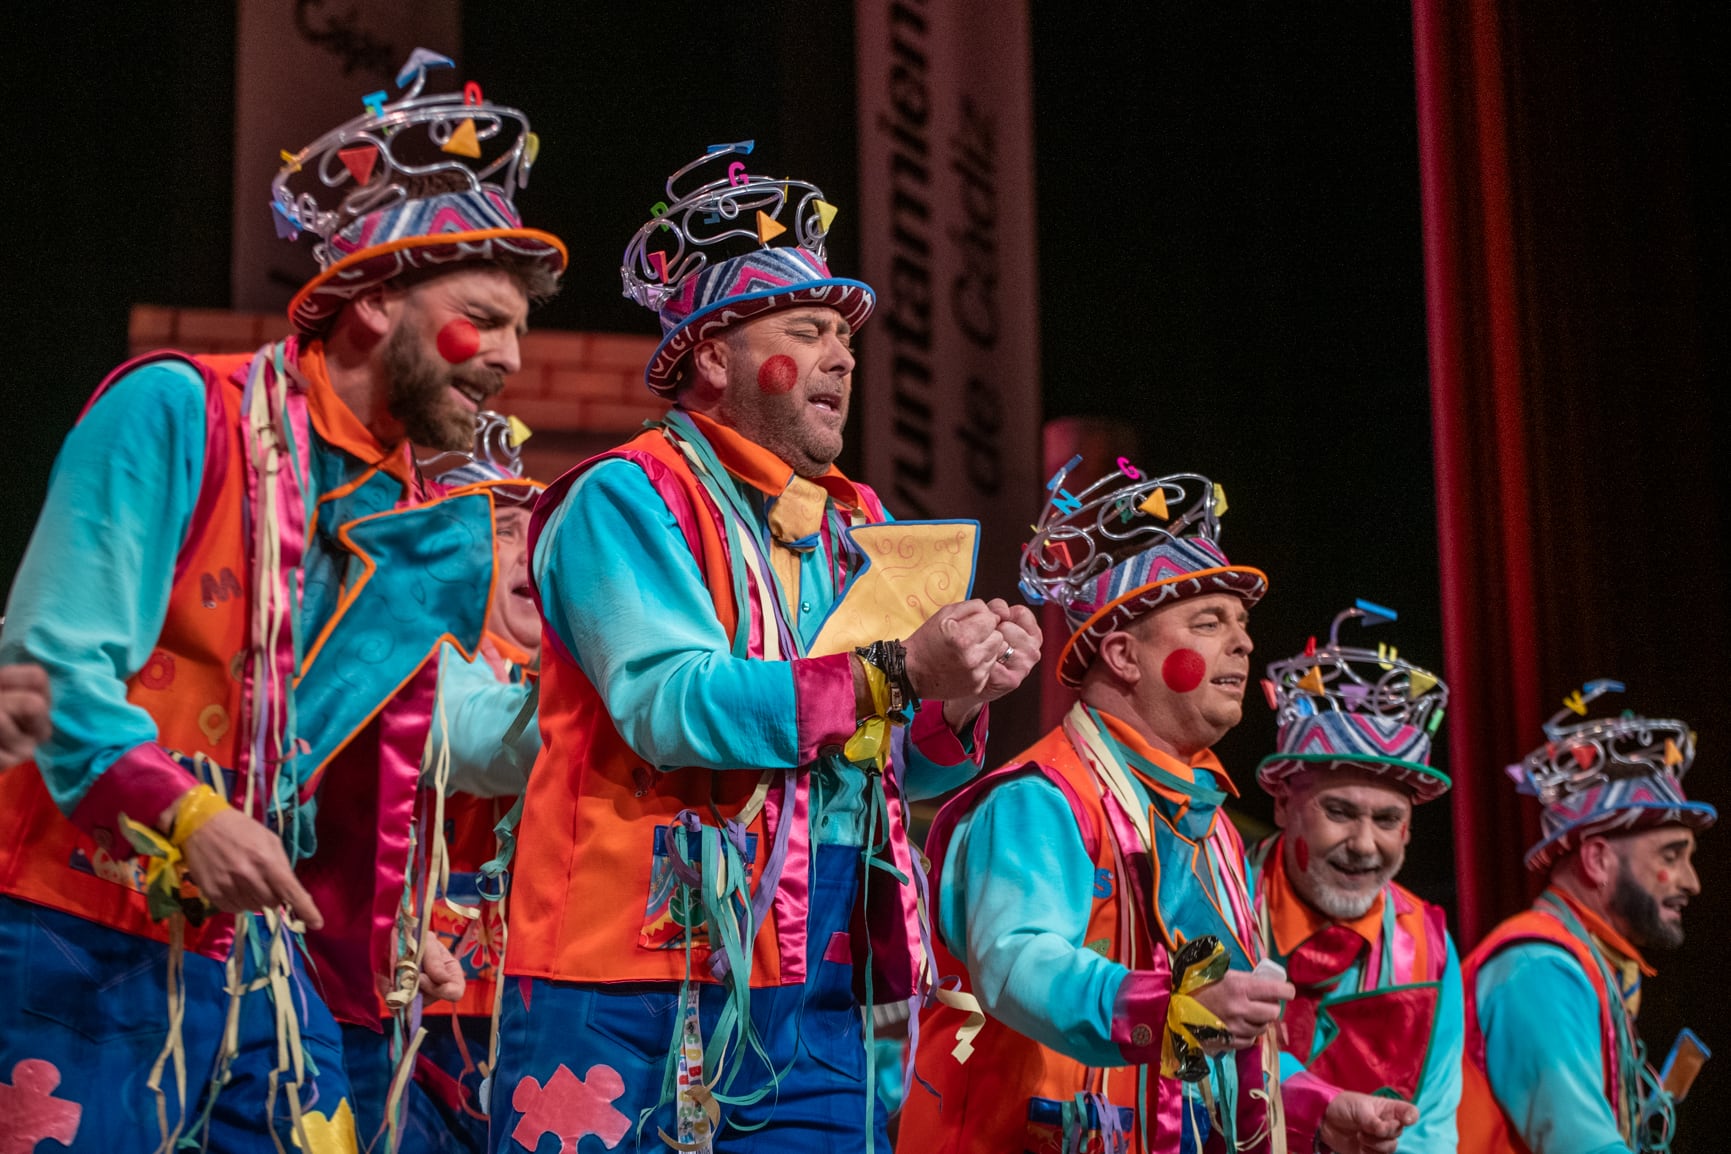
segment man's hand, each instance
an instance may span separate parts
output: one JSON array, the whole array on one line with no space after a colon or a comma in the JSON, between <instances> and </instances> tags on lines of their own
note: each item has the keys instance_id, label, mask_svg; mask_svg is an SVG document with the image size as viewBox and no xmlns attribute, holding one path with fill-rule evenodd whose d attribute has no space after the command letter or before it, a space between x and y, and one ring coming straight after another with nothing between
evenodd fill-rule
<instances>
[{"instance_id":1,"label":"man's hand","mask_svg":"<svg viewBox=\"0 0 1731 1154\"><path fill-rule=\"evenodd\" d=\"M51 731L49 715L49 688L46 672L35 664L0 665L0 771L30 759L38 745L49 738Z\"/></svg>"},{"instance_id":2,"label":"man's hand","mask_svg":"<svg viewBox=\"0 0 1731 1154\"><path fill-rule=\"evenodd\" d=\"M466 983L461 965L438 937L428 934L421 957L421 970L418 989L425 998L436 1001L457 1002L463 995Z\"/></svg>"},{"instance_id":3,"label":"man's hand","mask_svg":"<svg viewBox=\"0 0 1731 1154\"><path fill-rule=\"evenodd\" d=\"M997 660L1006 645L998 631L998 616L982 601L974 599L941 607L905 641L907 675L915 695L924 700L946 701L977 696L986 688Z\"/></svg>"},{"instance_id":4,"label":"man's hand","mask_svg":"<svg viewBox=\"0 0 1731 1154\"><path fill-rule=\"evenodd\" d=\"M1394 1154L1401 1132L1418 1121L1419 1113L1414 1105L1397 1099L1373 1096L1356 1092L1342 1092L1331 1101L1325 1110L1321 1125L1321 1141L1336 1154Z\"/></svg>"},{"instance_id":5,"label":"man's hand","mask_svg":"<svg viewBox=\"0 0 1731 1154\"><path fill-rule=\"evenodd\" d=\"M225 912L260 911L284 906L310 930L322 929L322 917L312 899L299 883L277 836L239 810L224 810L187 837L182 849L190 876L206 900Z\"/></svg>"},{"instance_id":6,"label":"man's hand","mask_svg":"<svg viewBox=\"0 0 1731 1154\"><path fill-rule=\"evenodd\" d=\"M986 686L977 694L946 700L943 713L952 730L960 733L974 718L985 703L999 699L1020 685L1041 659L1042 634L1032 612L1025 606L1011 606L1001 598L985 603L997 620L997 633L1003 644L990 670Z\"/></svg>"},{"instance_id":7,"label":"man's hand","mask_svg":"<svg viewBox=\"0 0 1731 1154\"><path fill-rule=\"evenodd\" d=\"M1219 981L1205 987L1193 997L1220 1019L1231 1035L1230 1049L1243 1049L1250 1046L1279 1019L1284 1002L1296 996L1295 987L1289 982L1257 978L1246 972L1230 969Z\"/></svg>"}]
</instances>

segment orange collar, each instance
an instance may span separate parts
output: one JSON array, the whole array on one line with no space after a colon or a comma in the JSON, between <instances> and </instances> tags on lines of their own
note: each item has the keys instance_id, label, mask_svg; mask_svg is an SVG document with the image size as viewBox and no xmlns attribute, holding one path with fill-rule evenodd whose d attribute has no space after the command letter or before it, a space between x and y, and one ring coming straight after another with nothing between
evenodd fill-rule
<instances>
[{"instance_id":1,"label":"orange collar","mask_svg":"<svg viewBox=\"0 0 1731 1154\"><path fill-rule=\"evenodd\" d=\"M795 476L794 469L770 451L750 440L736 430L699 413L684 411L685 415L707 439L721 464L734 476L772 498L781 496ZM832 464L825 473L810 480L821 487L837 502L855 509L865 510L866 504L857 486Z\"/></svg>"},{"instance_id":2,"label":"orange collar","mask_svg":"<svg viewBox=\"0 0 1731 1154\"><path fill-rule=\"evenodd\" d=\"M1374 949L1380 935L1386 888L1376 898L1365 914L1353 921L1338 921L1318 911L1297 892L1285 870L1283 848L1284 834L1280 834L1270 848L1264 862L1264 892L1276 953L1281 957L1287 957L1310 937L1335 923L1353 930Z\"/></svg>"},{"instance_id":3,"label":"orange collar","mask_svg":"<svg viewBox=\"0 0 1731 1154\"><path fill-rule=\"evenodd\" d=\"M1096 709L1113 737L1131 752L1184 781L1195 782L1197 769L1207 770L1216 780L1217 786L1236 798L1239 791L1212 750L1204 750L1187 763L1182 759L1154 748L1138 731L1127 722L1103 710Z\"/></svg>"},{"instance_id":4,"label":"orange collar","mask_svg":"<svg viewBox=\"0 0 1731 1154\"><path fill-rule=\"evenodd\" d=\"M413 485L413 465L410 447L406 440L391 448L384 447L337 395L329 379L322 341L312 340L298 346L296 364L308 384L308 406L313 426L323 440L365 462L374 464L406 485Z\"/></svg>"},{"instance_id":5,"label":"orange collar","mask_svg":"<svg viewBox=\"0 0 1731 1154\"><path fill-rule=\"evenodd\" d=\"M1646 977L1656 976L1656 971L1644 958L1638 950L1596 913L1586 907L1560 886L1551 886L1550 891L1560 897L1576 915L1596 941L1610 957L1611 962L1620 969L1632 964Z\"/></svg>"}]
</instances>

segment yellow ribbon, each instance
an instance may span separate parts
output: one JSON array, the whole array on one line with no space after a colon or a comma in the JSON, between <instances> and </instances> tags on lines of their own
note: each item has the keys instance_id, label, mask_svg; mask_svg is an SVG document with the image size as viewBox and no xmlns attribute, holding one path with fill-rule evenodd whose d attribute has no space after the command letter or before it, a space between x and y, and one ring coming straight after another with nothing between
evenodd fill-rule
<instances>
[{"instance_id":1,"label":"yellow ribbon","mask_svg":"<svg viewBox=\"0 0 1731 1154\"><path fill-rule=\"evenodd\" d=\"M873 714L863 719L844 747L844 756L851 762L859 764L874 762L880 772L884 769L889 749L889 723L887 719L890 697L886 674L881 669L869 662L856 658L858 665L863 671L868 694L872 702Z\"/></svg>"},{"instance_id":2,"label":"yellow ribbon","mask_svg":"<svg viewBox=\"0 0 1731 1154\"><path fill-rule=\"evenodd\" d=\"M1186 967L1169 1000L1165 1035L1162 1043L1161 1074L1166 1077L1177 1077L1184 1063L1177 1050L1177 1043L1182 1042L1188 1048L1200 1052L1204 1049L1204 1041L1196 1030L1227 1032L1225 1025L1212 1011L1195 999L1195 993L1221 980L1230 967L1223 944L1216 942L1213 951Z\"/></svg>"},{"instance_id":3,"label":"yellow ribbon","mask_svg":"<svg viewBox=\"0 0 1731 1154\"><path fill-rule=\"evenodd\" d=\"M169 840L175 848L183 847L187 839L220 813L231 809L230 803L207 784L200 784L186 793L178 805Z\"/></svg>"}]
</instances>

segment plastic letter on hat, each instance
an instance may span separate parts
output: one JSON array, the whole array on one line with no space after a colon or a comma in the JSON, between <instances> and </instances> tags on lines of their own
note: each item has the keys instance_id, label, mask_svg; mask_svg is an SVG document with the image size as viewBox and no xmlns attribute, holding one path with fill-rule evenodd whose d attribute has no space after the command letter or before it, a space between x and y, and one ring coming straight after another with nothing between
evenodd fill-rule
<instances>
[{"instance_id":1,"label":"plastic letter on hat","mask_svg":"<svg viewBox=\"0 0 1731 1154\"><path fill-rule=\"evenodd\" d=\"M837 211L815 185L801 180L752 175L741 158L753 153L753 141L716 145L669 177L665 186L665 211L653 213L627 243L621 269L625 297L657 312L664 338L646 366L645 381L656 394L669 397L677 390L685 359L693 346L755 316L794 307L822 306L834 309L856 332L876 307L873 289L859 281L831 276L826 262L825 237Z\"/></svg>"},{"instance_id":2,"label":"plastic letter on hat","mask_svg":"<svg viewBox=\"0 0 1731 1154\"><path fill-rule=\"evenodd\" d=\"M1020 562L1020 591L1032 605L1052 601L1062 606L1072 633L1060 655L1057 677L1062 684L1076 689L1106 635L1167 603L1214 593L1230 593L1253 605L1266 592L1266 576L1258 569L1231 565L1219 547L1218 486L1196 473L1155 477L1138 468L1134 479L1121 466L1075 493L1063 484L1082 462L1079 456L1071 458L1047 484L1047 501Z\"/></svg>"},{"instance_id":3,"label":"plastic letter on hat","mask_svg":"<svg viewBox=\"0 0 1731 1154\"><path fill-rule=\"evenodd\" d=\"M1313 637L1301 654L1268 665L1266 681L1278 721L1278 751L1263 760L1258 769L1259 782L1270 794L1283 794L1288 778L1305 771L1348 766L1382 775L1407 788L1415 803L1433 800L1450 789L1450 778L1430 765L1431 739L1447 703L1449 690L1437 675L1400 658L1388 644L1372 649L1343 645L1338 634L1343 624L1354 617L1367 627L1396 620L1395 611L1361 600L1335 617L1325 646L1317 646Z\"/></svg>"},{"instance_id":4,"label":"plastic letter on hat","mask_svg":"<svg viewBox=\"0 0 1731 1154\"><path fill-rule=\"evenodd\" d=\"M1543 725L1545 743L1506 770L1520 792L1539 799L1543 839L1525 855L1529 870L1544 870L1590 835L1678 824L1701 830L1717 821L1713 805L1687 800L1680 783L1695 758L1695 733L1681 720L1647 718L1628 710L1615 717L1591 718L1589 704L1607 692L1623 692L1623 684L1599 679L1565 698L1564 708Z\"/></svg>"},{"instance_id":5,"label":"plastic letter on hat","mask_svg":"<svg viewBox=\"0 0 1731 1154\"><path fill-rule=\"evenodd\" d=\"M449 59L418 48L397 76L398 98L387 104L381 92L366 113L334 129L286 160L272 183L272 207L280 235L299 229L320 237L312 252L321 270L292 300L288 314L299 332L318 336L346 303L364 290L413 270L510 257L541 263L557 276L566 266L566 249L558 237L522 226L513 198L525 186L535 141L523 112L486 102L466 103L463 91L422 96L428 67L449 67Z\"/></svg>"}]
</instances>

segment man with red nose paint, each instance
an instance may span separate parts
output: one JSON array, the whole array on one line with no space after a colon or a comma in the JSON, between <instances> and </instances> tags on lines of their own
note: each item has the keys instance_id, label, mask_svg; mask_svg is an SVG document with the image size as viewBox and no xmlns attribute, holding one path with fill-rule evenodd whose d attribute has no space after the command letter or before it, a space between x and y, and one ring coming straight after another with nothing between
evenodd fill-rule
<instances>
[{"instance_id":1,"label":"man with red nose paint","mask_svg":"<svg viewBox=\"0 0 1731 1154\"><path fill-rule=\"evenodd\" d=\"M1355 617L1368 627L1395 620L1395 611L1362 600L1336 617L1325 646L1312 638L1302 654L1271 664L1262 686L1279 717L1279 749L1259 766L1259 782L1274 798L1278 834L1250 847L1248 866L1264 951L1283 966L1297 991L1279 1026L1284 1075L1302 1070L1336 1087L1395 1098L1416 1108L1418 1120L1397 1135L1361 1148L1428 1154L1455 1151L1463 1020L1460 967L1442 910L1395 883L1409 838L1413 806L1443 796L1450 780L1429 764L1431 736L1441 721L1449 690L1435 675L1404 660L1388 646L1350 647L1340 642L1340 627Z\"/></svg>"},{"instance_id":2,"label":"man with red nose paint","mask_svg":"<svg viewBox=\"0 0 1731 1154\"><path fill-rule=\"evenodd\" d=\"M1538 797L1543 838L1526 856L1527 869L1547 873L1548 885L1532 907L1495 927L1463 962L1466 1032L1460 1149L1489 1154L1604 1154L1671 1150L1677 1110L1707 1052L1687 1029L1656 1072L1635 1026L1644 979L1655 975L1643 951L1676 949L1683 942L1682 913L1701 885L1693 861L1696 833L1717 821L1713 806L1686 799L1680 783L1695 757L1695 732L1678 720L1647 718L1626 710L1614 717L1589 717L1589 702L1624 686L1601 679L1571 694L1544 727L1545 743L1508 769L1519 792Z\"/></svg>"},{"instance_id":3,"label":"man with red nose paint","mask_svg":"<svg viewBox=\"0 0 1731 1154\"><path fill-rule=\"evenodd\" d=\"M875 304L869 287L828 273L823 241L838 212L812 184L749 173L750 141L716 146L677 174L625 253L626 295L657 310L665 333L645 379L676 407L648 432L556 480L538 504L531 533L532 574L545 622L540 701L543 753L530 779L513 867L491 1138L495 1151L533 1149L546 1131L612 1148L632 1130L695 1150L887 1150L883 1111L876 1107L868 1005L907 1000L926 985L918 868L905 832L905 804L962 785L980 768L987 703L1014 689L1039 659L1040 632L1027 608L970 599L974 524L891 522L875 494L836 470L853 382L852 336Z\"/></svg>"},{"instance_id":4,"label":"man with red nose paint","mask_svg":"<svg viewBox=\"0 0 1731 1154\"><path fill-rule=\"evenodd\" d=\"M933 871L940 985L920 1018L915 1072L899 1130L907 1154L1076 1149L1154 1154L1311 1151L1320 1139L1342 1153L1375 1150L1410 1121L1411 1106L1340 1090L1302 1073L1282 1084L1273 1028L1294 991L1275 966L1266 966L1243 870L1243 845L1221 806L1236 788L1210 748L1241 719L1250 666L1249 610L1267 588L1261 571L1229 563L1216 542L1226 499L1220 487L1193 473L1151 479L1129 464L1073 494L1065 487L1080 457L1049 481L1051 496L1021 562L1025 598L1060 603L1073 630L1059 660L1058 677L1081 696L1058 730L951 799L937 815L925 846Z\"/></svg>"},{"instance_id":5,"label":"man with red nose paint","mask_svg":"<svg viewBox=\"0 0 1731 1154\"><path fill-rule=\"evenodd\" d=\"M421 95L429 71L452 61L417 49L389 95L285 161L268 207L284 238L313 232L320 271L290 303L293 336L236 357L153 353L114 372L65 439L40 523L13 585L1 652L47 671L52 731L32 763L0 773L0 985L0 1079L73 1120L57 1133L29 1108L0 1111L0 1139L56 1138L73 1149L142 1153L191 1143L219 1150L356 1149L358 1102L346 1077L341 1023L377 1034L386 1003L405 1034L425 997L460 992L462 972L410 912L427 879L415 811L440 645L479 646L493 567L490 497L483 491L445 492L418 474L409 444L466 448L477 408L518 365L518 339L532 300L551 292L566 260L557 238L522 226L511 203L532 162L534 141L523 113L459 91Z\"/></svg>"}]
</instances>

